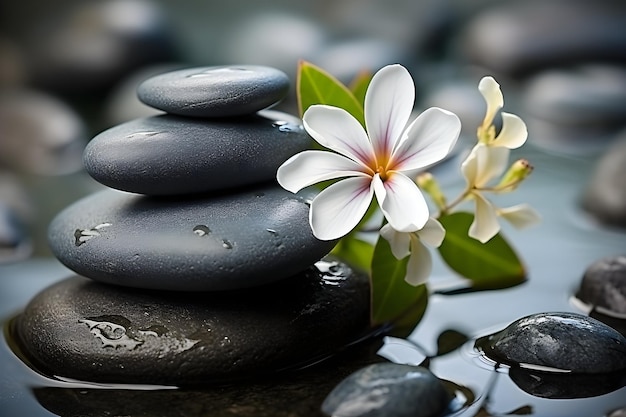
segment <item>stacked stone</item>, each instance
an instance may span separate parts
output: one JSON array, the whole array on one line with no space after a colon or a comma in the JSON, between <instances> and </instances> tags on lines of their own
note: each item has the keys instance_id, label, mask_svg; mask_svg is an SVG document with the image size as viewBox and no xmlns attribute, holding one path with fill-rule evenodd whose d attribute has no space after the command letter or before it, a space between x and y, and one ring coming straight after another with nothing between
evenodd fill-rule
<instances>
[{"instance_id":1,"label":"stacked stone","mask_svg":"<svg viewBox=\"0 0 626 417\"><path fill-rule=\"evenodd\" d=\"M140 100L167 113L129 122L99 133L85 148L84 162L89 175L108 187L69 206L52 221L49 230L49 243L56 258L78 274L47 289L35 297L17 321L17 331L28 357L52 374L71 379L121 383L187 385L259 375L309 364L329 355L363 335L369 327L369 288L367 278L351 271L346 265L325 258L335 242L320 241L312 235L308 222L308 195L295 195L279 187L275 181L276 169L290 156L309 147L311 141L296 117L267 108L283 99L290 85L287 76L276 69L258 66L228 66L181 70L153 77L138 86Z\"/></svg>"}]
</instances>

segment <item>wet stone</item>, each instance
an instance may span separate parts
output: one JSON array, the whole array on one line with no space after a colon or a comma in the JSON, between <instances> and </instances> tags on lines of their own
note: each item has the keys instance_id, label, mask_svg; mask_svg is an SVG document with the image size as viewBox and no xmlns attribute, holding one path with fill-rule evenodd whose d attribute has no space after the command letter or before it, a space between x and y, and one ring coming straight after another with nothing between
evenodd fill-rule
<instances>
[{"instance_id":1,"label":"wet stone","mask_svg":"<svg viewBox=\"0 0 626 417\"><path fill-rule=\"evenodd\" d=\"M615 143L610 146L599 159L591 178L583 193L581 201L582 207L601 223L624 228L626 224L626 183L624 179L626 175L626 130L620 134Z\"/></svg>"},{"instance_id":2,"label":"wet stone","mask_svg":"<svg viewBox=\"0 0 626 417\"><path fill-rule=\"evenodd\" d=\"M292 155L309 148L311 140L304 130L299 119L286 113L270 110L264 110L253 116L223 119L197 119L171 115L163 115L134 120L104 131L91 140L85 149L83 158L86 170L95 179L106 186L125 191L151 195L167 195L195 193L225 189L267 181L274 179L279 166Z\"/></svg>"},{"instance_id":3,"label":"wet stone","mask_svg":"<svg viewBox=\"0 0 626 417\"><path fill-rule=\"evenodd\" d=\"M598 260L588 267L583 276L580 288L577 294L577 298L587 304L608 314L616 314L626 316L626 255L609 257Z\"/></svg>"},{"instance_id":4,"label":"wet stone","mask_svg":"<svg viewBox=\"0 0 626 417\"><path fill-rule=\"evenodd\" d=\"M519 319L500 332L478 340L476 345L492 360L512 366L527 369L550 372L588 373L592 374L617 372L626 370L626 338L612 328L597 320L580 314L555 312L556 313L539 313Z\"/></svg>"},{"instance_id":5,"label":"wet stone","mask_svg":"<svg viewBox=\"0 0 626 417\"><path fill-rule=\"evenodd\" d=\"M452 399L439 379L426 368L390 363L380 363L367 366L357 371L342 381L327 397L322 406L322 411L330 416L337 417L430 417L441 416Z\"/></svg>"},{"instance_id":6,"label":"wet stone","mask_svg":"<svg viewBox=\"0 0 626 417\"><path fill-rule=\"evenodd\" d=\"M148 105L172 114L196 117L226 117L252 114L279 102L286 96L290 84L288 76L280 70L264 66L242 65L240 66L221 66L193 68L174 71L152 77L141 83L137 90L139 99Z\"/></svg>"},{"instance_id":7,"label":"wet stone","mask_svg":"<svg viewBox=\"0 0 626 417\"><path fill-rule=\"evenodd\" d=\"M17 335L26 354L43 372L62 377L86 381L181 386L215 382L223 382L257 376L267 376L281 370L302 366L329 356L345 345L365 335L369 330L369 284L366 276L353 273L346 265L330 260L322 260L307 269L284 280L259 288L238 291L179 293L132 289L103 284L77 276L66 279L46 289L33 298L16 322Z\"/></svg>"},{"instance_id":8,"label":"wet stone","mask_svg":"<svg viewBox=\"0 0 626 417\"><path fill-rule=\"evenodd\" d=\"M318 240L312 234L308 221L308 196L295 195L272 183L256 187L240 189L235 192L188 197L170 198L149 197L107 189L81 199L65 209L51 222L48 233L51 250L60 261L77 273L98 281L132 287L184 291L219 290L236 289L261 285L288 277L306 268L330 252L336 242Z\"/></svg>"}]
</instances>

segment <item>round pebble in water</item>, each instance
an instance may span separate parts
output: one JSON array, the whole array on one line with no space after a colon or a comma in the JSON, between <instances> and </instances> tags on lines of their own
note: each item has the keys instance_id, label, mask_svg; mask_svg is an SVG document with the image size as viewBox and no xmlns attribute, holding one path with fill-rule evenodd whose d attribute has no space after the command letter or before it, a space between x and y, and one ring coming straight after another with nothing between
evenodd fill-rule
<instances>
[{"instance_id":1,"label":"round pebble in water","mask_svg":"<svg viewBox=\"0 0 626 417\"><path fill-rule=\"evenodd\" d=\"M482 349L486 356L497 362L529 369L550 372L589 373L591 374L616 372L626 370L626 338L614 329L595 319L579 314L561 312L533 314L516 321L500 332L478 340L476 345Z\"/></svg>"},{"instance_id":2,"label":"round pebble in water","mask_svg":"<svg viewBox=\"0 0 626 417\"><path fill-rule=\"evenodd\" d=\"M288 76L280 70L264 66L242 65L240 66L222 66L194 68L174 71L152 77L140 84L137 91L139 99L148 105L172 114L196 117L225 117L251 114L277 103L286 96L290 84Z\"/></svg>"},{"instance_id":3,"label":"round pebble in water","mask_svg":"<svg viewBox=\"0 0 626 417\"><path fill-rule=\"evenodd\" d=\"M590 179L584 190L581 201L582 207L601 223L626 228L626 183L624 179L626 175L626 130L620 134L615 143L610 146L599 159Z\"/></svg>"},{"instance_id":4,"label":"round pebble in water","mask_svg":"<svg viewBox=\"0 0 626 417\"><path fill-rule=\"evenodd\" d=\"M327 397L322 405L322 411L331 417L433 417L442 415L451 401L451 397L444 387L441 381L426 368L392 363L380 363L370 365L355 372L342 381Z\"/></svg>"},{"instance_id":5,"label":"round pebble in water","mask_svg":"<svg viewBox=\"0 0 626 417\"><path fill-rule=\"evenodd\" d=\"M369 333L369 284L366 276L355 273L344 264L329 260L322 260L289 278L260 288L216 293L178 293L132 289L98 283L81 277L71 277L46 289L34 297L16 321L17 336L27 357L45 373L83 381L183 386L211 382L222 382L256 376L266 376L282 370L309 364L331 355L347 344Z\"/></svg>"},{"instance_id":6,"label":"round pebble in water","mask_svg":"<svg viewBox=\"0 0 626 417\"><path fill-rule=\"evenodd\" d=\"M577 294L577 298L584 302L608 314L614 314L626 316L626 255L619 255L598 260L588 267L584 274L580 288Z\"/></svg>"},{"instance_id":7,"label":"round pebble in water","mask_svg":"<svg viewBox=\"0 0 626 417\"><path fill-rule=\"evenodd\" d=\"M235 193L214 194L195 197L165 198L149 197L112 190L104 190L80 200L63 210L50 224L48 236L52 253L64 264L81 275L103 282L133 287L182 291L223 290L257 286L285 278L305 269L328 253L337 242L317 240L312 234L308 220L309 207L307 199L284 190L273 182L259 187L242 189Z\"/></svg>"},{"instance_id":8,"label":"round pebble in water","mask_svg":"<svg viewBox=\"0 0 626 417\"><path fill-rule=\"evenodd\" d=\"M279 166L291 156L310 147L311 140L302 127L298 118L278 111L266 110L252 116L223 119L197 119L171 115L156 116L131 121L104 131L89 142L83 154L85 168L94 179L111 188L149 195L165 195L194 193L225 189L267 181L274 179Z\"/></svg>"}]
</instances>

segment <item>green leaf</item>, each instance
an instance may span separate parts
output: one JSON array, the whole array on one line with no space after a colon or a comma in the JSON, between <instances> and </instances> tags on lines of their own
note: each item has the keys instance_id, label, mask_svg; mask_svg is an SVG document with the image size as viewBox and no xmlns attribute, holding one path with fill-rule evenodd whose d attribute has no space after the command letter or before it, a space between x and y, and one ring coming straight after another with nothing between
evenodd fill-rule
<instances>
[{"instance_id":1,"label":"green leaf","mask_svg":"<svg viewBox=\"0 0 626 417\"><path fill-rule=\"evenodd\" d=\"M366 92L373 75L370 71L360 71L351 82L349 86L350 92L351 90L359 103L363 106L364 104Z\"/></svg>"},{"instance_id":2,"label":"green leaf","mask_svg":"<svg viewBox=\"0 0 626 417\"><path fill-rule=\"evenodd\" d=\"M383 238L379 238L375 247L372 262L371 280L372 294L372 325L376 326L391 323L398 329L413 329L421 319L426 309L428 297L428 293L425 283L416 287L410 285L404 279L409 256L401 260L397 260L393 255L389 243Z\"/></svg>"},{"instance_id":3,"label":"green leaf","mask_svg":"<svg viewBox=\"0 0 626 417\"><path fill-rule=\"evenodd\" d=\"M468 236L468 231L473 219L473 214L464 212L457 212L443 216L438 219L446 230L446 235L442 244L439 248L439 252L446 263L456 272L472 281L472 287L476 289L497 289L510 287L525 281L525 269L517 255L500 233L484 244Z\"/></svg>"},{"instance_id":4,"label":"green leaf","mask_svg":"<svg viewBox=\"0 0 626 417\"><path fill-rule=\"evenodd\" d=\"M372 260L374 251L374 246L371 244L360 239L353 234L349 234L340 240L330 253L348 264L352 267L368 274Z\"/></svg>"},{"instance_id":5,"label":"green leaf","mask_svg":"<svg viewBox=\"0 0 626 417\"><path fill-rule=\"evenodd\" d=\"M316 104L323 104L339 107L347 111L352 115L364 126L364 113L363 106L346 86L334 77L320 68L306 61L300 61L298 68L296 89L299 112L301 117L309 106Z\"/></svg>"}]
</instances>

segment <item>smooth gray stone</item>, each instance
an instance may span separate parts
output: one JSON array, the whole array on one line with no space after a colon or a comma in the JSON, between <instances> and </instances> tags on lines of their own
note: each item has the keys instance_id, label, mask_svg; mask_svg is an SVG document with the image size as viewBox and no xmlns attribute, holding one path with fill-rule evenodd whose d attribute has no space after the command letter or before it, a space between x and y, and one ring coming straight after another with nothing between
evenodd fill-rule
<instances>
[{"instance_id":1,"label":"smooth gray stone","mask_svg":"<svg viewBox=\"0 0 626 417\"><path fill-rule=\"evenodd\" d=\"M522 99L524 103L524 113L555 123L578 128L593 127L597 125L602 125L607 129L623 126L626 115L626 70L620 66L598 65L587 65L567 70L553 70L545 71L531 78L522 90Z\"/></svg>"},{"instance_id":2,"label":"smooth gray stone","mask_svg":"<svg viewBox=\"0 0 626 417\"><path fill-rule=\"evenodd\" d=\"M318 240L313 236L308 221L309 205L304 197L290 193L273 183L257 187L241 189L236 192L183 198L153 198L111 190L104 190L80 200L65 209L52 220L48 232L49 241L52 252L61 262L79 274L103 282L133 287L182 291L221 290L258 286L285 278L305 269L328 253L336 242Z\"/></svg>"},{"instance_id":3,"label":"smooth gray stone","mask_svg":"<svg viewBox=\"0 0 626 417\"><path fill-rule=\"evenodd\" d=\"M606 314L616 313L626 318L626 255L620 255L599 259L588 267L583 276L580 288L577 294L577 298L597 309L599 308Z\"/></svg>"},{"instance_id":4,"label":"smooth gray stone","mask_svg":"<svg viewBox=\"0 0 626 417\"><path fill-rule=\"evenodd\" d=\"M17 335L28 357L48 374L85 381L184 386L214 382L222 383L243 378L268 376L280 371L310 364L335 353L341 348L369 333L369 284L367 276L354 273L347 265L324 259L285 280L259 288L217 293L181 293L132 289L98 283L81 277L71 277L44 290L34 297L17 320Z\"/></svg>"},{"instance_id":5,"label":"smooth gray stone","mask_svg":"<svg viewBox=\"0 0 626 417\"><path fill-rule=\"evenodd\" d=\"M623 29L626 24L626 16L622 2L618 0L602 0L591 2L584 0L528 0L522 2L511 0L495 3L481 9L469 19L456 36L456 44L453 49L457 51L471 63L501 74L512 76L523 76L541 69L590 62L610 62L623 63L625 59L623 51L626 47L626 33Z\"/></svg>"},{"instance_id":6,"label":"smooth gray stone","mask_svg":"<svg viewBox=\"0 0 626 417\"><path fill-rule=\"evenodd\" d=\"M239 66L219 66L192 68L174 71L152 77L141 83L137 90L139 99L148 105L172 114L196 117L227 117L251 114L277 103L286 96L290 83L286 74L272 67L249 65Z\"/></svg>"},{"instance_id":7,"label":"smooth gray stone","mask_svg":"<svg viewBox=\"0 0 626 417\"><path fill-rule=\"evenodd\" d=\"M163 195L186 194L224 189L273 180L279 166L291 156L310 147L311 139L300 124L300 119L282 112L265 110L256 115L238 118L218 119L197 119L171 115L162 115L131 121L104 131L91 140L85 149L83 159L86 170L97 181L109 187L125 191L151 195Z\"/></svg>"},{"instance_id":8,"label":"smooth gray stone","mask_svg":"<svg viewBox=\"0 0 626 417\"><path fill-rule=\"evenodd\" d=\"M584 315L561 312L554 313L541 313L528 316L514 322L502 331L484 338L477 343L488 357L497 362L537 371L583 373L593 374L626 371L626 338L612 328L599 321Z\"/></svg>"},{"instance_id":9,"label":"smooth gray stone","mask_svg":"<svg viewBox=\"0 0 626 417\"><path fill-rule=\"evenodd\" d=\"M328 415L334 417L430 417L441 416L452 399L439 379L426 368L392 363L379 363L370 365L355 372L342 381L327 397L322 405L322 411Z\"/></svg>"},{"instance_id":10,"label":"smooth gray stone","mask_svg":"<svg viewBox=\"0 0 626 417\"><path fill-rule=\"evenodd\" d=\"M582 207L598 221L604 224L626 228L626 181L623 180L626 176L626 131L623 131L611 146L606 149L597 162L591 177L582 194L581 203Z\"/></svg>"}]
</instances>

